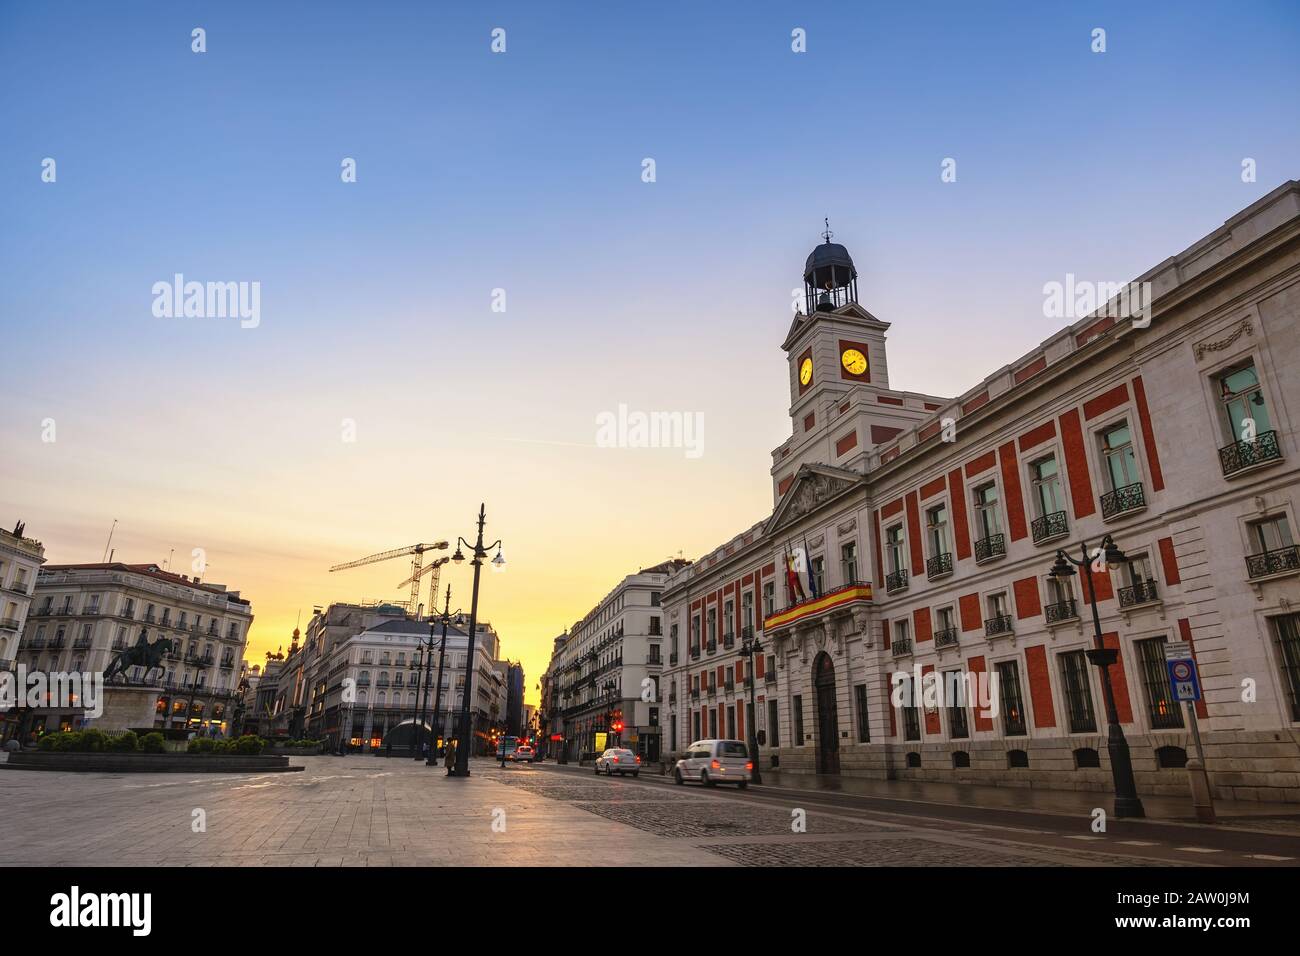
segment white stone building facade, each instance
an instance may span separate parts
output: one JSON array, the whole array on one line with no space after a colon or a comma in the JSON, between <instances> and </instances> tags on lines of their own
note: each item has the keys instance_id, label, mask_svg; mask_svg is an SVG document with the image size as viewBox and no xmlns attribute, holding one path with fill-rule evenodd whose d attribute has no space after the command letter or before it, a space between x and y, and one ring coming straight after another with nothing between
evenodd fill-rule
<instances>
[{"instance_id":1,"label":"white stone building facade","mask_svg":"<svg viewBox=\"0 0 1300 956\"><path fill-rule=\"evenodd\" d=\"M1162 653L1166 641L1192 643L1205 695L1196 709L1212 784L1221 796L1300 801L1300 487L1295 422L1300 406L1300 184L1290 181L1140 278L1153 292L1149 324L1095 311L954 398L919 394L890 387L885 350L887 326L859 305L846 249L819 247L809 259L809 315L797 315L782 345L789 357L792 436L772 453L773 514L674 576L663 593L670 654L665 727L670 749L707 736L744 737L748 719L739 640L753 627L764 647L755 665L763 764L795 771L1100 790L1111 787L1100 671L1082 656L1095 643L1091 608L1077 575L1061 587L1049 574L1058 548L1096 547L1109 534L1132 562L1098 571L1096 594L1104 646L1119 654L1111 673L1121 725L1130 743L1139 793L1187 793L1184 759L1192 748L1189 720L1171 696ZM895 675L997 675L1002 698L996 713L972 705L895 707L889 697ZM790 600L785 583L786 554L804 548L820 596ZM834 269L830 301L814 301Z\"/></svg>"},{"instance_id":2,"label":"white stone building facade","mask_svg":"<svg viewBox=\"0 0 1300 956\"><path fill-rule=\"evenodd\" d=\"M167 638L175 645L149 679L163 688L153 726L229 734L243 655L253 614L250 602L226 587L166 572L154 564L96 563L45 566L39 573L17 658L31 671L101 673L120 650L135 644L142 634L150 645ZM77 727L83 716L76 708L41 708L25 715L23 732ZM138 667L132 669L131 680L144 679Z\"/></svg>"}]
</instances>

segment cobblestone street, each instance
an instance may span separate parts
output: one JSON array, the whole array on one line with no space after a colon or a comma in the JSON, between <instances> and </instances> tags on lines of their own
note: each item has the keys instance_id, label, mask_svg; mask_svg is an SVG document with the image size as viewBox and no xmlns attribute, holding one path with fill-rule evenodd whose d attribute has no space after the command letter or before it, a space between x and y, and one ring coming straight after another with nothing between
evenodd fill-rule
<instances>
[{"instance_id":1,"label":"cobblestone street","mask_svg":"<svg viewBox=\"0 0 1300 956\"><path fill-rule=\"evenodd\" d=\"M772 866L789 865L920 866L1082 866L1249 863L1241 854L1161 845L1160 840L1106 840L1069 821L1077 835L943 818L933 805L914 821L895 813L826 806L796 794L728 791L674 786L662 779L607 779L578 767L508 766L477 760L470 780L453 780L414 761L401 759L307 757L304 773L259 775L85 774L0 771L0 831L6 835L0 858L2 864L169 866L258 865L339 866L444 865ZM33 824L33 807L47 823Z\"/></svg>"}]
</instances>

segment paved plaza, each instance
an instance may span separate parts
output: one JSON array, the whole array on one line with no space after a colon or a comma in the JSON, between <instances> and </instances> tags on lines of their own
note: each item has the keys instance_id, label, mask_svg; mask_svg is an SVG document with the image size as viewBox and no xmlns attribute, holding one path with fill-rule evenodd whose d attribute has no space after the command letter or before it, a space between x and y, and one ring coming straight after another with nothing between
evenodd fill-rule
<instances>
[{"instance_id":1,"label":"paved plaza","mask_svg":"<svg viewBox=\"0 0 1300 956\"><path fill-rule=\"evenodd\" d=\"M549 765L500 767L488 760L475 761L471 779L454 780L413 760L355 756L294 758L306 771L292 774L88 774L0 771L0 862L6 865L271 866L511 865L682 866L773 865L1080 866L1289 862L1214 850L1191 852L1182 839L1109 840L1067 820L1074 833L945 818L939 809L920 805L926 814L910 818L899 813L820 803L810 794L752 788L747 793L674 786L663 778L607 779L582 768Z\"/></svg>"}]
</instances>

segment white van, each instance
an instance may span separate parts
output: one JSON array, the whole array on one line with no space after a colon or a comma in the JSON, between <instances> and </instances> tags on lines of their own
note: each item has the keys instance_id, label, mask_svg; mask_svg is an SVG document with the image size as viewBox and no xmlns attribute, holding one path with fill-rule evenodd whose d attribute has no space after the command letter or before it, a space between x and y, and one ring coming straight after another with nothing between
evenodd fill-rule
<instances>
[{"instance_id":1,"label":"white van","mask_svg":"<svg viewBox=\"0 0 1300 956\"><path fill-rule=\"evenodd\" d=\"M697 780L705 786L715 786L720 783L735 783L742 789L746 788L752 775L753 765L749 758L747 745L741 740L707 739L692 743L687 750L685 756L677 761L674 773L675 783L680 785L689 780Z\"/></svg>"}]
</instances>

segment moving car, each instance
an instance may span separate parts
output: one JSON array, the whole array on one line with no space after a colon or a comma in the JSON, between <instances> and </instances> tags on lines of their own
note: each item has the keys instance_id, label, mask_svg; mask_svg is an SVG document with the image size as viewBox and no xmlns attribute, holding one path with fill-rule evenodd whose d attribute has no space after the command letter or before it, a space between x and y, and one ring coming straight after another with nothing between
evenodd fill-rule
<instances>
[{"instance_id":1,"label":"moving car","mask_svg":"<svg viewBox=\"0 0 1300 956\"><path fill-rule=\"evenodd\" d=\"M525 744L518 747L509 758L511 760L515 762L535 762L536 758L536 754L533 747Z\"/></svg>"},{"instance_id":2,"label":"moving car","mask_svg":"<svg viewBox=\"0 0 1300 956\"><path fill-rule=\"evenodd\" d=\"M724 739L707 739L694 742L688 748L685 755L677 761L674 772L675 784L682 785L688 780L696 780L705 786L713 787L720 783L735 783L742 789L746 789L752 776L753 765L749 757L747 745L743 741Z\"/></svg>"},{"instance_id":3,"label":"moving car","mask_svg":"<svg viewBox=\"0 0 1300 956\"><path fill-rule=\"evenodd\" d=\"M594 763L595 773L599 774L603 771L612 777L615 772L622 776L631 773L634 777L638 777L640 766L640 757L628 749L612 748L603 752Z\"/></svg>"}]
</instances>

